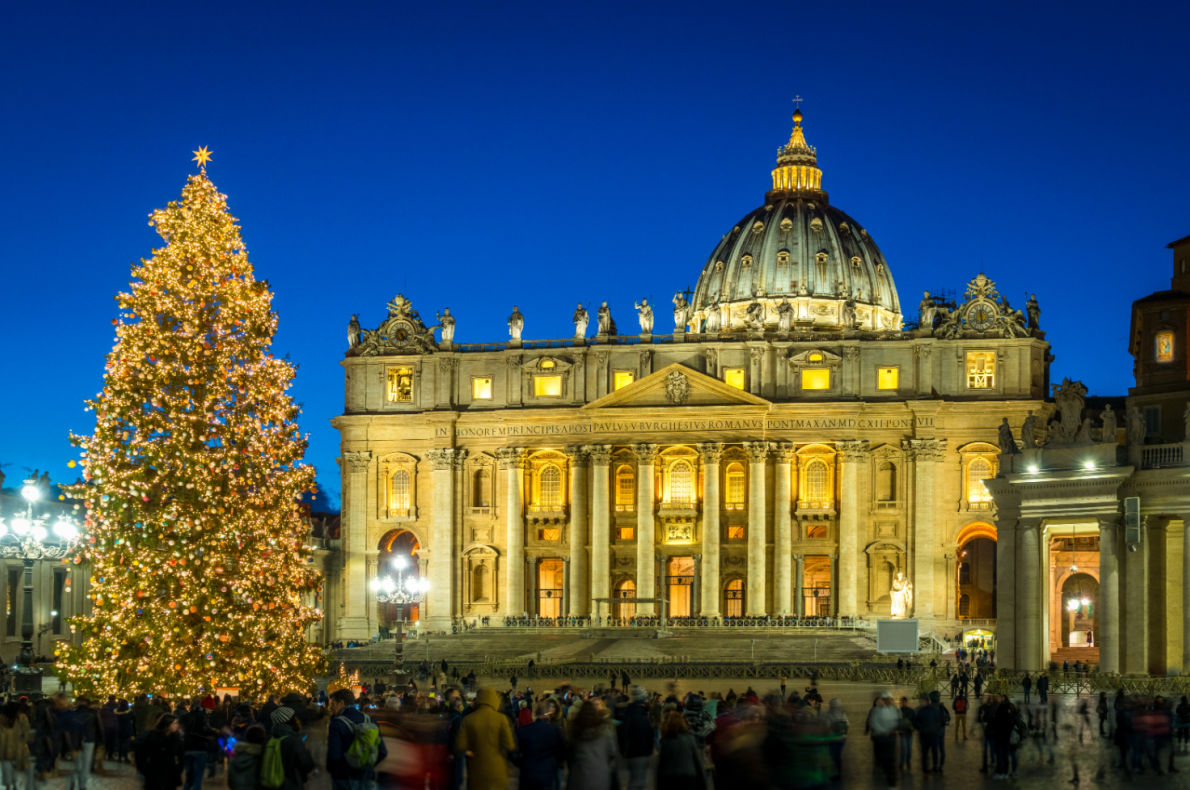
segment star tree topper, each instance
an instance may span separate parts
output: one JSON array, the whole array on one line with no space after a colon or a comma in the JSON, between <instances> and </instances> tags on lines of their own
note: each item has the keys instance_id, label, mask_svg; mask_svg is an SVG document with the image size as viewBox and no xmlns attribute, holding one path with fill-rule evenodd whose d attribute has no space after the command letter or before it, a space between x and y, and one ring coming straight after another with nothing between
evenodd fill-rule
<instances>
[{"instance_id":1,"label":"star tree topper","mask_svg":"<svg viewBox=\"0 0 1190 790\"><path fill-rule=\"evenodd\" d=\"M205 172L205 168L208 162L212 160L212 153L206 146L201 146L198 150L192 151L195 155L191 160L198 163L201 170Z\"/></svg>"}]
</instances>

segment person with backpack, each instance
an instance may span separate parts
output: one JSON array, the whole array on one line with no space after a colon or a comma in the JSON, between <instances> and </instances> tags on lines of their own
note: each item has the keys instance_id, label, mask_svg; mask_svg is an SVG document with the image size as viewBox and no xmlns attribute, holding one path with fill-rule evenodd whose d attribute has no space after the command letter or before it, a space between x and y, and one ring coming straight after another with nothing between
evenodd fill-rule
<instances>
[{"instance_id":1,"label":"person with backpack","mask_svg":"<svg viewBox=\"0 0 1190 790\"><path fill-rule=\"evenodd\" d=\"M283 705L274 709L270 717L272 728L261 758L260 786L266 790L303 790L307 779L315 767L313 759L298 732L302 725L292 708Z\"/></svg>"},{"instance_id":2,"label":"person with backpack","mask_svg":"<svg viewBox=\"0 0 1190 790\"><path fill-rule=\"evenodd\" d=\"M966 720L968 708L968 701L965 694L961 694L956 697L952 703L952 707L954 711L956 724L955 731L955 742L959 743L960 730L964 743L968 738L967 733Z\"/></svg>"},{"instance_id":3,"label":"person with backpack","mask_svg":"<svg viewBox=\"0 0 1190 790\"><path fill-rule=\"evenodd\" d=\"M328 728L326 750L326 767L330 775L333 790L366 790L374 783L375 766L387 756L387 750L377 725L357 707L352 689L344 688L335 691L330 697L328 708L331 718Z\"/></svg>"},{"instance_id":4,"label":"person with backpack","mask_svg":"<svg viewBox=\"0 0 1190 790\"><path fill-rule=\"evenodd\" d=\"M229 790L257 790L259 779L262 752L268 736L263 726L254 723L245 732L242 740L236 742L227 767L226 782Z\"/></svg>"}]
</instances>

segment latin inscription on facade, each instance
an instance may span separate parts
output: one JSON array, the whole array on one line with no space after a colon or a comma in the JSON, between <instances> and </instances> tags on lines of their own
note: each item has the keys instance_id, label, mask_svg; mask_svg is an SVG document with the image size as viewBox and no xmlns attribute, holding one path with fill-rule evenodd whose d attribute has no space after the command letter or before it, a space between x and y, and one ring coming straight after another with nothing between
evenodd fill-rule
<instances>
[{"instance_id":1,"label":"latin inscription on facade","mask_svg":"<svg viewBox=\"0 0 1190 790\"><path fill-rule=\"evenodd\" d=\"M528 436L570 436L577 435L663 433L730 431L859 431L910 430L934 427L934 417L919 416L899 418L864 418L842 417L802 418L750 418L598 421L564 424L490 425L460 425L456 427L456 438L498 438ZM439 438L450 437L450 428L437 427L434 434Z\"/></svg>"}]
</instances>

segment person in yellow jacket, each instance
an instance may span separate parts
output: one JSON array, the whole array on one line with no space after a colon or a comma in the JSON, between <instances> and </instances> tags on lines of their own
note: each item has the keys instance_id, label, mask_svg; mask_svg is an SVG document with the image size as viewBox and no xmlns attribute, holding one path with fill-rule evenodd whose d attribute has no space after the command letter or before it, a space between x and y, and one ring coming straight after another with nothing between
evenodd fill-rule
<instances>
[{"instance_id":1,"label":"person in yellow jacket","mask_svg":"<svg viewBox=\"0 0 1190 790\"><path fill-rule=\"evenodd\" d=\"M474 710L463 717L460 727L456 749L467 757L467 790L506 790L509 784L509 774L506 755L515 750L516 746L509 718L501 712L501 696L495 689L482 688L477 691Z\"/></svg>"}]
</instances>

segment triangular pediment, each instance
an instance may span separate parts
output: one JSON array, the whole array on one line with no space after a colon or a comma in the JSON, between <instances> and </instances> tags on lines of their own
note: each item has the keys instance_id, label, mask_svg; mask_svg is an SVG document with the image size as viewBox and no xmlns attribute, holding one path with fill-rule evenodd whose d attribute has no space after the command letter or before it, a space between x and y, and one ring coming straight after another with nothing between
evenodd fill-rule
<instances>
[{"instance_id":1,"label":"triangular pediment","mask_svg":"<svg viewBox=\"0 0 1190 790\"><path fill-rule=\"evenodd\" d=\"M690 406L770 406L770 401L744 391L678 363L673 363L627 386L606 395L582 407L586 409L627 407Z\"/></svg>"}]
</instances>

